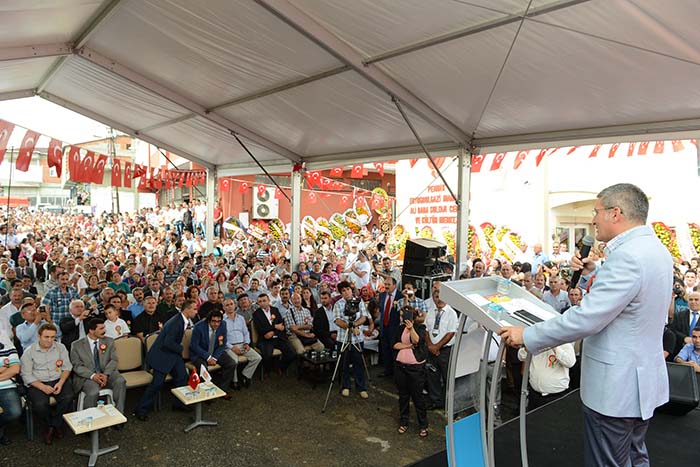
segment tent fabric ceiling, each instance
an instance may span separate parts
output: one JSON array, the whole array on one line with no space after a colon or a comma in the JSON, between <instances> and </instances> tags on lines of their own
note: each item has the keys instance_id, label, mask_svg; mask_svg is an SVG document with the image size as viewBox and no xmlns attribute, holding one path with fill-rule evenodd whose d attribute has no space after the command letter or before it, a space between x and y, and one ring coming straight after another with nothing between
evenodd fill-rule
<instances>
[{"instance_id":1,"label":"tent fabric ceiling","mask_svg":"<svg viewBox=\"0 0 700 467\"><path fill-rule=\"evenodd\" d=\"M700 3L694 0L499 0L357 0L138 0L12 0L0 3L0 99L16 97L18 91L29 90L154 143L167 143L168 149L219 169L251 166L252 162L230 133L236 131L259 160L272 166L303 160L310 164L348 162L348 154L398 154L417 144L391 98L397 96L423 141L433 147L456 147L465 141L483 150L496 147L582 141L605 137L650 138L700 130L700 90L694 78L700 64L700 31L696 26Z\"/></svg>"}]
</instances>

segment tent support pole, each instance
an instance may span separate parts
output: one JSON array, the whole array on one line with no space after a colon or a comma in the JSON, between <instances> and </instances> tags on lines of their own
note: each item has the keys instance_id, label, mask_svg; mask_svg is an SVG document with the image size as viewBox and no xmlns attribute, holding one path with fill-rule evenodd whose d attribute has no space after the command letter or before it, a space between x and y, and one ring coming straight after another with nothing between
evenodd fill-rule
<instances>
[{"instance_id":1,"label":"tent support pole","mask_svg":"<svg viewBox=\"0 0 700 467\"><path fill-rule=\"evenodd\" d=\"M469 227L470 204L471 162L472 150L467 151L460 147L458 165L458 196L461 202L458 204L456 236L455 241L456 253L454 273L453 279L458 279L460 275L464 270L467 264L468 258Z\"/></svg>"},{"instance_id":2,"label":"tent support pole","mask_svg":"<svg viewBox=\"0 0 700 467\"><path fill-rule=\"evenodd\" d=\"M216 202L215 194L216 174L216 169L206 169L206 197L207 209L205 225L206 225L206 250L208 254L213 252L214 228L214 209Z\"/></svg>"},{"instance_id":3,"label":"tent support pole","mask_svg":"<svg viewBox=\"0 0 700 467\"><path fill-rule=\"evenodd\" d=\"M299 263L301 236L301 231L300 227L301 219L301 206L302 178L301 171L291 171L291 178L292 199L291 204L291 219L289 235L290 239L290 259L291 267L290 271L295 271Z\"/></svg>"}]
</instances>

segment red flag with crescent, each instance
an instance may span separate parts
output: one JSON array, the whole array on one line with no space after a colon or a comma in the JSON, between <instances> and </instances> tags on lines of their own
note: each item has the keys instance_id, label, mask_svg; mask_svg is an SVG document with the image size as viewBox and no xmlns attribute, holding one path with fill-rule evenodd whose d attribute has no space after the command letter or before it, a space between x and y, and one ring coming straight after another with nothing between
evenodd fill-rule
<instances>
[{"instance_id":1,"label":"red flag with crescent","mask_svg":"<svg viewBox=\"0 0 700 467\"><path fill-rule=\"evenodd\" d=\"M535 162L536 162L536 166L539 167L540 164L546 154L548 150L548 149L544 148L546 149L541 149L536 157Z\"/></svg>"},{"instance_id":2,"label":"red flag with crescent","mask_svg":"<svg viewBox=\"0 0 700 467\"><path fill-rule=\"evenodd\" d=\"M363 165L361 164L352 165L351 178L359 179L363 178Z\"/></svg>"},{"instance_id":3,"label":"red flag with crescent","mask_svg":"<svg viewBox=\"0 0 700 467\"><path fill-rule=\"evenodd\" d=\"M332 184L334 182L328 178L322 177L320 183L321 188L324 190L329 190L329 192L332 188Z\"/></svg>"},{"instance_id":4,"label":"red flag with crescent","mask_svg":"<svg viewBox=\"0 0 700 467\"><path fill-rule=\"evenodd\" d=\"M80 156L80 148L76 146L70 146L68 153L68 159L69 179L73 181L78 181L78 174L81 161Z\"/></svg>"},{"instance_id":5,"label":"red flag with crescent","mask_svg":"<svg viewBox=\"0 0 700 467\"><path fill-rule=\"evenodd\" d=\"M684 150L684 145L682 141L680 140L673 140L672 143L673 151L675 152L679 152Z\"/></svg>"},{"instance_id":6,"label":"red flag with crescent","mask_svg":"<svg viewBox=\"0 0 700 467\"><path fill-rule=\"evenodd\" d=\"M342 167L335 167L337 168L332 168L330 171L330 176L333 177L342 177L343 175L343 171L344 171Z\"/></svg>"},{"instance_id":7,"label":"red flag with crescent","mask_svg":"<svg viewBox=\"0 0 700 467\"><path fill-rule=\"evenodd\" d=\"M246 193L248 190L250 185L249 182L241 182L239 186L239 192L242 193Z\"/></svg>"},{"instance_id":8,"label":"red flag with crescent","mask_svg":"<svg viewBox=\"0 0 700 467\"><path fill-rule=\"evenodd\" d=\"M483 163L485 158L485 154L474 154L471 158L471 171L472 173L476 173L480 172Z\"/></svg>"},{"instance_id":9,"label":"red flag with crescent","mask_svg":"<svg viewBox=\"0 0 700 467\"><path fill-rule=\"evenodd\" d=\"M609 152L609 158L613 158L615 155L620 145L619 143L615 143L611 145Z\"/></svg>"},{"instance_id":10,"label":"red flag with crescent","mask_svg":"<svg viewBox=\"0 0 700 467\"><path fill-rule=\"evenodd\" d=\"M639 144L638 155L646 155L648 149L649 143L648 141L644 141Z\"/></svg>"},{"instance_id":11,"label":"red flag with crescent","mask_svg":"<svg viewBox=\"0 0 700 467\"><path fill-rule=\"evenodd\" d=\"M95 162L96 154L92 151L87 151L85 156L82 161L80 165L79 172L79 181L89 183L91 180L92 171L95 166Z\"/></svg>"},{"instance_id":12,"label":"red flag with crescent","mask_svg":"<svg viewBox=\"0 0 700 467\"><path fill-rule=\"evenodd\" d=\"M93 170L90 174L90 181L97 184L102 184L104 181L105 168L107 161L107 155L99 155L94 164Z\"/></svg>"},{"instance_id":13,"label":"red flag with crescent","mask_svg":"<svg viewBox=\"0 0 700 467\"><path fill-rule=\"evenodd\" d=\"M321 172L319 171L308 171L304 174L306 179L308 188L312 188L315 186L320 186Z\"/></svg>"},{"instance_id":14,"label":"red flag with crescent","mask_svg":"<svg viewBox=\"0 0 700 467\"><path fill-rule=\"evenodd\" d=\"M628 150L627 157L630 157L634 155L635 145L635 143L630 142L628 146Z\"/></svg>"},{"instance_id":15,"label":"red flag with crescent","mask_svg":"<svg viewBox=\"0 0 700 467\"><path fill-rule=\"evenodd\" d=\"M57 175L60 179L62 172L63 155L62 148L62 142L56 139L51 138L48 149L47 159L47 163L50 168L52 167L56 168Z\"/></svg>"},{"instance_id":16,"label":"red flag with crescent","mask_svg":"<svg viewBox=\"0 0 700 467\"><path fill-rule=\"evenodd\" d=\"M265 195L267 189L266 185L258 185L257 188L257 193L259 197L261 197Z\"/></svg>"},{"instance_id":17,"label":"red flag with crescent","mask_svg":"<svg viewBox=\"0 0 700 467\"><path fill-rule=\"evenodd\" d=\"M111 177L111 186L116 187L122 187L121 162L115 159L112 166Z\"/></svg>"},{"instance_id":18,"label":"red flag with crescent","mask_svg":"<svg viewBox=\"0 0 700 467\"><path fill-rule=\"evenodd\" d=\"M517 155L516 156L514 164L514 169L516 169L516 171L525 160L529 153L529 151L519 151Z\"/></svg>"},{"instance_id":19,"label":"red flag with crescent","mask_svg":"<svg viewBox=\"0 0 700 467\"><path fill-rule=\"evenodd\" d=\"M662 154L664 151L665 146L665 142L663 141L656 141L654 146L653 153L658 154Z\"/></svg>"},{"instance_id":20,"label":"red flag with crescent","mask_svg":"<svg viewBox=\"0 0 700 467\"><path fill-rule=\"evenodd\" d=\"M38 140L41 134L31 130L27 130L23 138L16 161L16 169L24 172L28 171L32 156Z\"/></svg>"},{"instance_id":21,"label":"red flag with crescent","mask_svg":"<svg viewBox=\"0 0 700 467\"><path fill-rule=\"evenodd\" d=\"M494 158L490 170L492 171L500 169L503 160L506 156L506 153L502 152L503 153L497 153Z\"/></svg>"},{"instance_id":22,"label":"red flag with crescent","mask_svg":"<svg viewBox=\"0 0 700 467\"><path fill-rule=\"evenodd\" d=\"M384 176L384 162L375 162L374 164L374 168L377 170L378 174L382 177Z\"/></svg>"},{"instance_id":23,"label":"red flag with crescent","mask_svg":"<svg viewBox=\"0 0 700 467\"><path fill-rule=\"evenodd\" d=\"M597 155L602 145L599 144L594 146L589 156L589 158L593 158L598 156Z\"/></svg>"},{"instance_id":24,"label":"red flag with crescent","mask_svg":"<svg viewBox=\"0 0 700 467\"><path fill-rule=\"evenodd\" d=\"M13 123L2 120L0 120L0 163L2 163L5 155L8 142L11 135L13 131L15 126Z\"/></svg>"},{"instance_id":25,"label":"red flag with crescent","mask_svg":"<svg viewBox=\"0 0 700 467\"><path fill-rule=\"evenodd\" d=\"M281 189L277 187L275 187L275 196L274 194L275 199L281 199L284 197L283 193Z\"/></svg>"},{"instance_id":26,"label":"red flag with crescent","mask_svg":"<svg viewBox=\"0 0 700 467\"><path fill-rule=\"evenodd\" d=\"M350 199L349 195L342 195L340 201L341 206L348 206L350 201Z\"/></svg>"},{"instance_id":27,"label":"red flag with crescent","mask_svg":"<svg viewBox=\"0 0 700 467\"><path fill-rule=\"evenodd\" d=\"M131 162L125 161L124 165L123 176L123 186L127 188L131 188L132 184L132 166Z\"/></svg>"},{"instance_id":28,"label":"red flag with crescent","mask_svg":"<svg viewBox=\"0 0 700 467\"><path fill-rule=\"evenodd\" d=\"M231 183L230 179L226 178L224 179L223 180L222 178L220 191L223 192L230 192L230 187Z\"/></svg>"},{"instance_id":29,"label":"red flag with crescent","mask_svg":"<svg viewBox=\"0 0 700 467\"><path fill-rule=\"evenodd\" d=\"M309 204L316 204L317 202L317 193L313 191L309 191L308 194L308 200Z\"/></svg>"}]
</instances>

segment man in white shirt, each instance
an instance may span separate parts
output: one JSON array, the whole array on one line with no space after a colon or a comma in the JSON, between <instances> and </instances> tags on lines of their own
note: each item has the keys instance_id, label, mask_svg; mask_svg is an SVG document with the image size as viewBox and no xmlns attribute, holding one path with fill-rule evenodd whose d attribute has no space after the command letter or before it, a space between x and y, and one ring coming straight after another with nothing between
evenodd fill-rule
<instances>
[{"instance_id":1,"label":"man in white shirt","mask_svg":"<svg viewBox=\"0 0 700 467\"><path fill-rule=\"evenodd\" d=\"M571 306L568 295L561 290L561 279L556 276L552 276L549 281L550 290L544 292L542 300L549 305L556 311L560 313Z\"/></svg>"},{"instance_id":2,"label":"man in white shirt","mask_svg":"<svg viewBox=\"0 0 700 467\"><path fill-rule=\"evenodd\" d=\"M569 370L576 362L574 347L572 343L566 343L533 356L530 364L529 377L530 388L528 402L528 411L540 406L554 399L569 388ZM524 362L527 356L526 348L519 348L518 353L518 359Z\"/></svg>"},{"instance_id":3,"label":"man in white shirt","mask_svg":"<svg viewBox=\"0 0 700 467\"><path fill-rule=\"evenodd\" d=\"M428 311L425 322L426 328L426 341L428 348L427 382L430 401L427 409L443 409L445 401L445 389L451 351L454 343L454 336L457 331L459 321L456 312L439 297L439 285L438 288L433 288L432 301L436 306Z\"/></svg>"},{"instance_id":4,"label":"man in white shirt","mask_svg":"<svg viewBox=\"0 0 700 467\"><path fill-rule=\"evenodd\" d=\"M358 255L357 259L350 267L350 274L348 274L348 280L355 284L356 289L360 289L369 283L370 278L371 266L364 251L361 251Z\"/></svg>"}]
</instances>

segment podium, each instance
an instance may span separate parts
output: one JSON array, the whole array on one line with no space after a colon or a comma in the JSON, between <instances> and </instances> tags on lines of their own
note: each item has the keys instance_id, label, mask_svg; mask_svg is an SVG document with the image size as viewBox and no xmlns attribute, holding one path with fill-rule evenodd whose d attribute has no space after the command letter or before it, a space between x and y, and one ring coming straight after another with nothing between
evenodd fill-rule
<instances>
[{"instance_id":1,"label":"podium","mask_svg":"<svg viewBox=\"0 0 700 467\"><path fill-rule=\"evenodd\" d=\"M495 467L494 438L495 400L501 368L500 364L494 365L491 388L489 388L488 407L486 398L489 348L494 334L503 326L527 326L559 316L557 312L521 287L500 277L487 277L441 283L440 297L459 313L459 330L466 330L469 326L468 320L475 322L487 332L481 353L475 355L462 351L461 341L467 333L463 331L456 333L453 349L450 360L447 385L446 406L448 419L447 432L447 449L449 466L475 466L480 464L474 460L479 457L471 454L468 460L455 443L457 424L465 420L455 421L455 381L457 377L458 359L480 360L479 369L479 419L478 430L473 421L468 422L477 431L479 444L472 434L471 446L481 447L481 465L488 467ZM523 374L520 403L520 442L522 467L528 467L526 427L526 418L527 392L530 363L532 356L528 353ZM505 344L500 342L495 362L502 361Z\"/></svg>"}]
</instances>

